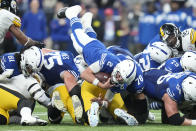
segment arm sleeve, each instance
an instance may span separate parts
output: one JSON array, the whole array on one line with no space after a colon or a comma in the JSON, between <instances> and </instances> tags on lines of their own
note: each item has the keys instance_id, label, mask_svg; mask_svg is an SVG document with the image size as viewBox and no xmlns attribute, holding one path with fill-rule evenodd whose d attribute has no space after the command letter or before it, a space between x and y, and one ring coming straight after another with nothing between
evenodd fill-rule
<instances>
[{"instance_id":1,"label":"arm sleeve","mask_svg":"<svg viewBox=\"0 0 196 131\"><path fill-rule=\"evenodd\" d=\"M30 85L28 89L29 92L32 97L41 104L47 107L50 105L51 105L51 99L46 96L45 92L38 83L34 83Z\"/></svg>"},{"instance_id":2,"label":"arm sleeve","mask_svg":"<svg viewBox=\"0 0 196 131\"><path fill-rule=\"evenodd\" d=\"M99 61L97 61L95 62L89 66L90 68L93 72L94 73L96 73L100 71L101 69L101 65L100 67Z\"/></svg>"}]
</instances>

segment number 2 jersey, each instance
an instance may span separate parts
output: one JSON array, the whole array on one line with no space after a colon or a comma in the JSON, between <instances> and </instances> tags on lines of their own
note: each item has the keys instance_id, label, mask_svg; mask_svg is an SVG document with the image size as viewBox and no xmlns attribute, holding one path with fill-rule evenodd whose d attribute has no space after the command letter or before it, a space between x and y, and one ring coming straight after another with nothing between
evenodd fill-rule
<instances>
[{"instance_id":1,"label":"number 2 jersey","mask_svg":"<svg viewBox=\"0 0 196 131\"><path fill-rule=\"evenodd\" d=\"M182 88L182 83L184 79L191 75L196 76L196 74L192 72L188 72L172 73L168 73L167 71L163 70L155 69L153 69L146 72L145 71L143 75L144 77L144 93L150 98L161 101L164 94L167 93L170 97L173 100L179 104L183 102L184 100L184 96Z\"/></svg>"},{"instance_id":2,"label":"number 2 jersey","mask_svg":"<svg viewBox=\"0 0 196 131\"><path fill-rule=\"evenodd\" d=\"M72 53L68 51L58 51L56 52L50 52L45 54L44 57L44 64L40 72L44 77L46 81L50 86L60 83L64 83L64 81L62 75L64 71L67 71L71 73L77 80L79 76L80 75L78 69L75 64L74 61L74 57Z\"/></svg>"}]
</instances>

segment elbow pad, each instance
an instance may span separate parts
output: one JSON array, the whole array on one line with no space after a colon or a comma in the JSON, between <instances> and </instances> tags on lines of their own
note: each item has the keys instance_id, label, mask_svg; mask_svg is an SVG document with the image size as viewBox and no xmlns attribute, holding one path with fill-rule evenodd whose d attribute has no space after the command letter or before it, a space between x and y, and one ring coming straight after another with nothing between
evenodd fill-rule
<instances>
[{"instance_id":1,"label":"elbow pad","mask_svg":"<svg viewBox=\"0 0 196 131\"><path fill-rule=\"evenodd\" d=\"M180 115L181 114L177 113L173 115L168 118L169 120L169 124L176 125L180 125L184 122L185 118L184 117L180 117Z\"/></svg>"},{"instance_id":2,"label":"elbow pad","mask_svg":"<svg viewBox=\"0 0 196 131\"><path fill-rule=\"evenodd\" d=\"M51 102L50 98L47 97L45 93L45 92L38 83L35 83L31 85L28 89L29 92L33 98L41 104L47 107L48 106L52 103Z\"/></svg>"}]
</instances>

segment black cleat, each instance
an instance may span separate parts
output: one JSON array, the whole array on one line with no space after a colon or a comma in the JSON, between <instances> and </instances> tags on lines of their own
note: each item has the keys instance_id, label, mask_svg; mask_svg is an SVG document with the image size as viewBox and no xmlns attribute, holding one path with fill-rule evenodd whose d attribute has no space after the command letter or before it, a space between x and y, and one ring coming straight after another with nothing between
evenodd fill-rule
<instances>
[{"instance_id":1,"label":"black cleat","mask_svg":"<svg viewBox=\"0 0 196 131\"><path fill-rule=\"evenodd\" d=\"M65 11L66 11L68 7L63 7L65 8L62 8L58 11L57 16L59 18L66 18Z\"/></svg>"}]
</instances>

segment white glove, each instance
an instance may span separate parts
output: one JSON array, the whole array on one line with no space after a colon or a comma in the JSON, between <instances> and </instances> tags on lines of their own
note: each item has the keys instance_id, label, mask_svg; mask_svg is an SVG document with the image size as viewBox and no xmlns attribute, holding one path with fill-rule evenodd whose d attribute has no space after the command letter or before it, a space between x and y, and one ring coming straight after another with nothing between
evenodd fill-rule
<instances>
[{"instance_id":1,"label":"white glove","mask_svg":"<svg viewBox=\"0 0 196 131\"><path fill-rule=\"evenodd\" d=\"M4 81L5 80L13 74L14 70L12 69L8 69L4 71L0 76L0 81Z\"/></svg>"},{"instance_id":2,"label":"white glove","mask_svg":"<svg viewBox=\"0 0 196 131\"><path fill-rule=\"evenodd\" d=\"M54 91L52 95L52 100L51 98L52 106L57 108L59 110L63 112L66 112L67 110L62 100L61 99L58 91Z\"/></svg>"}]
</instances>

